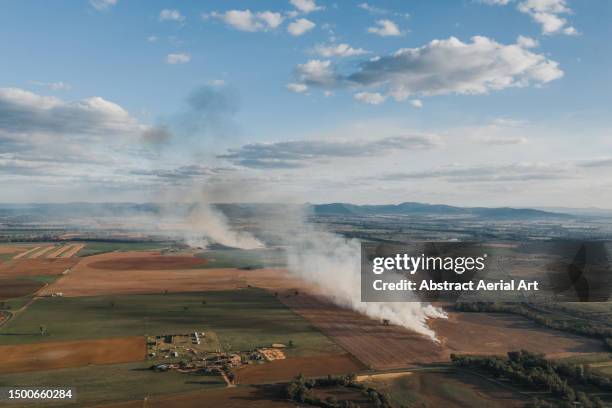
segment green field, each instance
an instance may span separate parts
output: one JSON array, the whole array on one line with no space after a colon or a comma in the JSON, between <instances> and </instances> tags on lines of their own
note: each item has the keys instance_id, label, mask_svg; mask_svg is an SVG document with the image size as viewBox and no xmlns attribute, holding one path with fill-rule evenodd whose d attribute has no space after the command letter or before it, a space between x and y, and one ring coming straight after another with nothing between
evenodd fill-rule
<instances>
[{"instance_id":1,"label":"green field","mask_svg":"<svg viewBox=\"0 0 612 408\"><path fill-rule=\"evenodd\" d=\"M477 407L497 407L522 406L521 401L526 400L520 394L510 391L487 380L468 373L461 372L451 369L434 369L425 371L417 371L402 377L374 381L368 384L380 391L386 393L396 406L421 407L454 406Z\"/></svg>"},{"instance_id":2,"label":"green field","mask_svg":"<svg viewBox=\"0 0 612 408\"><path fill-rule=\"evenodd\" d=\"M291 339L296 346L288 350L288 354L301 355L329 354L341 351L335 344L304 319L290 310L269 293L259 289L245 289L236 291L175 294L135 295L66 298L39 298L22 313L0 329L0 344L11 344L142 335L150 335L199 331L214 331L220 339L222 347L227 350L246 350L273 343L288 343ZM46 327L47 335L41 336L39 332L41 324Z\"/></svg>"},{"instance_id":3,"label":"green field","mask_svg":"<svg viewBox=\"0 0 612 408\"><path fill-rule=\"evenodd\" d=\"M256 249L252 250L232 249L220 249L218 250L207 250L197 254L198 257L207 259L207 263L201 267L206 268L249 268L253 269L265 267L286 267L286 259L282 250L278 249Z\"/></svg>"},{"instance_id":4,"label":"green field","mask_svg":"<svg viewBox=\"0 0 612 408\"><path fill-rule=\"evenodd\" d=\"M71 407L91 406L93 403L97 404L114 401L123 401L140 399L149 396L202 390L204 388L216 388L226 386L219 376L200 376L183 374L175 372L156 373L148 369L152 363L148 362L109 365L24 373L0 375L0 386L47 387L69 387L75 389L78 403L67 405ZM28 403L28 406L40 406L45 405ZM19 404L11 405L3 404L1 406L22 406ZM54 406L62 406L61 403Z\"/></svg>"},{"instance_id":5,"label":"green field","mask_svg":"<svg viewBox=\"0 0 612 408\"><path fill-rule=\"evenodd\" d=\"M170 242L81 242L86 244L86 246L78 252L77 256L82 257L117 251L133 251L156 250L173 247L176 245Z\"/></svg>"}]
</instances>

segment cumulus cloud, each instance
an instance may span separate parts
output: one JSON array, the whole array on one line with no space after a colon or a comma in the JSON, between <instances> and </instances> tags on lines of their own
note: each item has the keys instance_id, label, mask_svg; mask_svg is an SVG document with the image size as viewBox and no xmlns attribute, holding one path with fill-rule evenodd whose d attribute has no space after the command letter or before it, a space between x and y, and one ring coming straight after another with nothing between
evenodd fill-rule
<instances>
[{"instance_id":1,"label":"cumulus cloud","mask_svg":"<svg viewBox=\"0 0 612 408\"><path fill-rule=\"evenodd\" d=\"M327 89L336 88L377 88L376 92L392 97L398 101L403 101L412 96L427 96L451 94L483 94L512 87L523 87L532 84L544 84L563 77L563 72L559 67L558 63L530 50L534 43L522 36L515 44L504 45L483 36L475 36L467 44L454 37L444 40L434 40L422 47L401 49L392 54L363 61L354 72L343 74L339 73L335 65L329 60L311 60L296 67L294 74L298 83Z\"/></svg>"},{"instance_id":2,"label":"cumulus cloud","mask_svg":"<svg viewBox=\"0 0 612 408\"><path fill-rule=\"evenodd\" d=\"M178 10L174 9L164 9L160 12L159 16L159 20L162 21L172 21L181 22L185 20L185 18Z\"/></svg>"},{"instance_id":3,"label":"cumulus cloud","mask_svg":"<svg viewBox=\"0 0 612 408\"><path fill-rule=\"evenodd\" d=\"M313 29L317 25L309 20L304 18L300 18L292 22L287 26L287 32L293 36L300 36Z\"/></svg>"},{"instance_id":4,"label":"cumulus cloud","mask_svg":"<svg viewBox=\"0 0 612 408\"><path fill-rule=\"evenodd\" d=\"M169 64L173 65L178 64L185 64L191 61L191 57L189 54L185 53L171 53L166 56L166 63Z\"/></svg>"},{"instance_id":5,"label":"cumulus cloud","mask_svg":"<svg viewBox=\"0 0 612 408\"><path fill-rule=\"evenodd\" d=\"M90 0L89 2L91 6L98 10L103 11L101 10L106 10L114 6L118 3L118 0Z\"/></svg>"},{"instance_id":6,"label":"cumulus cloud","mask_svg":"<svg viewBox=\"0 0 612 408\"><path fill-rule=\"evenodd\" d=\"M375 105L379 105L385 101L386 97L379 93L361 92L354 94L353 98L358 101L366 104Z\"/></svg>"},{"instance_id":7,"label":"cumulus cloud","mask_svg":"<svg viewBox=\"0 0 612 408\"><path fill-rule=\"evenodd\" d=\"M282 24L284 18L280 13L269 11L258 12L254 13L247 9L245 10L230 10L223 13L215 12L210 13L210 16L222 21L226 24L240 31L253 32L273 30Z\"/></svg>"},{"instance_id":8,"label":"cumulus cloud","mask_svg":"<svg viewBox=\"0 0 612 408\"><path fill-rule=\"evenodd\" d=\"M572 13L572 11L567 5L565 0L525 0L518 4L519 11L529 15L533 20L541 25L543 34L548 35L560 33L568 35L578 35L577 30L572 26L568 22L562 15Z\"/></svg>"},{"instance_id":9,"label":"cumulus cloud","mask_svg":"<svg viewBox=\"0 0 612 408\"><path fill-rule=\"evenodd\" d=\"M422 150L435 148L440 144L440 140L434 135L408 135L382 138L374 140L342 140L336 141L318 140L247 144L237 149L231 149L225 154L217 157L225 159L237 165L253 168L297 168L304 167L313 162L334 158L340 158L372 156L388 154L394 151L411 150Z\"/></svg>"},{"instance_id":10,"label":"cumulus cloud","mask_svg":"<svg viewBox=\"0 0 612 408\"><path fill-rule=\"evenodd\" d=\"M387 19L376 20L376 25L367 29L368 32L380 36L384 37L393 36L399 36L403 35L403 34L398 25L392 21Z\"/></svg>"},{"instance_id":11,"label":"cumulus cloud","mask_svg":"<svg viewBox=\"0 0 612 408\"><path fill-rule=\"evenodd\" d=\"M306 14L316 11L322 10L325 8L322 6L318 6L314 0L290 0L290 3L300 12Z\"/></svg>"},{"instance_id":12,"label":"cumulus cloud","mask_svg":"<svg viewBox=\"0 0 612 408\"><path fill-rule=\"evenodd\" d=\"M479 2L484 4L491 5L495 5L504 6L510 3L513 0L479 0Z\"/></svg>"},{"instance_id":13,"label":"cumulus cloud","mask_svg":"<svg viewBox=\"0 0 612 408\"><path fill-rule=\"evenodd\" d=\"M297 83L301 83L305 85L310 85L324 87L331 87L336 86L340 79L338 75L335 72L334 68L330 60L323 60L313 59L303 64L299 64L295 69L295 75L298 81Z\"/></svg>"},{"instance_id":14,"label":"cumulus cloud","mask_svg":"<svg viewBox=\"0 0 612 408\"><path fill-rule=\"evenodd\" d=\"M66 102L58 98L40 95L24 90L16 88L0 88L0 131L23 133L39 132L59 134L86 134L107 135L119 131L134 131L137 127L137 122L119 105L99 97L93 97L74 102Z\"/></svg>"},{"instance_id":15,"label":"cumulus cloud","mask_svg":"<svg viewBox=\"0 0 612 408\"><path fill-rule=\"evenodd\" d=\"M321 44L314 47L314 52L319 55L326 58L337 57L347 57L363 55L370 52L360 48L355 48L346 43L341 43L337 44L325 45Z\"/></svg>"}]
</instances>

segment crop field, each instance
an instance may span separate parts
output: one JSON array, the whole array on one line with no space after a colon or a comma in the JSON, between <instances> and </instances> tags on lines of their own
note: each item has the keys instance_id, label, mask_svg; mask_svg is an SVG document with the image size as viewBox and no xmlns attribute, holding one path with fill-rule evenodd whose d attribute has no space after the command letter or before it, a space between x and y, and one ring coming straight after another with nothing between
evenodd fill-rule
<instances>
[{"instance_id":1,"label":"crop field","mask_svg":"<svg viewBox=\"0 0 612 408\"><path fill-rule=\"evenodd\" d=\"M72 407L90 407L95 404L103 404L118 401L140 400L140 408L143 398L157 395L183 393L225 387L225 383L219 376L189 376L174 372L156 373L149 369L151 362L102 365L91 367L86 367L8 374L0 374L0 382L3 386L16 385L27 387L55 387L68 385L76 390L77 396L77 403L68 405ZM67 406L66 404L32 404L28 406ZM4 404L1 406L19 407L19 404Z\"/></svg>"},{"instance_id":2,"label":"crop field","mask_svg":"<svg viewBox=\"0 0 612 408\"><path fill-rule=\"evenodd\" d=\"M54 342L0 346L0 374L9 373L84 366L88 365L130 362L144 360L146 353L146 344L144 336L134 337L78 341Z\"/></svg>"},{"instance_id":3,"label":"crop field","mask_svg":"<svg viewBox=\"0 0 612 408\"><path fill-rule=\"evenodd\" d=\"M504 354L509 351L523 348L537 352L541 352L553 357L561 357L579 353L590 353L604 350L601 341L570 334L542 328L522 317L513 315L489 314L450 313L448 319L435 319L430 322L441 342L435 343L429 339L398 326L384 326L379 322L349 310L340 308L318 297L304 294L298 296L286 295L279 297L283 302L318 327L367 366L378 369L398 368L430 363L447 361L451 353L472 354Z\"/></svg>"},{"instance_id":4,"label":"crop field","mask_svg":"<svg viewBox=\"0 0 612 408\"><path fill-rule=\"evenodd\" d=\"M343 355L304 357L297 357L273 361L267 364L249 365L241 367L237 372L238 383L245 384L254 384L280 382L290 380L301 374L307 377L314 377L325 376L329 374L336 375L355 373L361 371L365 368L359 361L349 355L345 354Z\"/></svg>"},{"instance_id":5,"label":"crop field","mask_svg":"<svg viewBox=\"0 0 612 408\"><path fill-rule=\"evenodd\" d=\"M0 301L8 300L8 299L20 297L25 296L31 294L35 292L39 289L45 285L41 282L36 280L30 279L14 279L8 278L6 279L0 279Z\"/></svg>"},{"instance_id":6,"label":"crop field","mask_svg":"<svg viewBox=\"0 0 612 408\"><path fill-rule=\"evenodd\" d=\"M97 255L110 252L141 251L145 251L160 250L168 248L173 248L175 244L168 242L104 242L88 241L85 248L84 248L78 252L77 256L82 257L88 257L93 255Z\"/></svg>"},{"instance_id":7,"label":"crop field","mask_svg":"<svg viewBox=\"0 0 612 408\"><path fill-rule=\"evenodd\" d=\"M65 271L75 266L79 262L79 258L45 258L25 259L11 260L6 262L0 263L0 277L4 278L9 277L37 276L48 275L60 275Z\"/></svg>"},{"instance_id":8,"label":"crop field","mask_svg":"<svg viewBox=\"0 0 612 408\"><path fill-rule=\"evenodd\" d=\"M67 296L87 296L124 294L208 291L213 290L227 290L245 288L249 286L265 288L274 291L285 288L308 287L306 283L300 281L291 276L284 269L258 269L254 270L238 269L202 269L200 265L206 265L206 260L191 256L179 255L162 255L158 252L137 252L107 253L83 258L69 273L41 293L48 294L60 292Z\"/></svg>"},{"instance_id":9,"label":"crop field","mask_svg":"<svg viewBox=\"0 0 612 408\"><path fill-rule=\"evenodd\" d=\"M398 406L439 407L480 407L484 408L509 407L523 407L528 399L520 394L472 374L450 370L413 371L402 375L380 375L367 383L379 390L387 393L392 401Z\"/></svg>"},{"instance_id":10,"label":"crop field","mask_svg":"<svg viewBox=\"0 0 612 408\"><path fill-rule=\"evenodd\" d=\"M285 255L281 249L255 249L251 250L235 249L227 249L219 250L211 249L199 253L196 255L209 261L202 267L211 268L237 268L241 269L276 268L281 268L286 266L286 259Z\"/></svg>"},{"instance_id":11,"label":"crop field","mask_svg":"<svg viewBox=\"0 0 612 408\"><path fill-rule=\"evenodd\" d=\"M295 347L287 349L288 355L317 355L342 354L342 350L307 321L279 302L277 298L263 290L255 289L195 293L106 296L70 298L55 297L39 298L17 317L0 328L0 344L21 344L60 341L191 332L195 330L216 332L225 350L249 350L259 346L293 341ZM41 337L39 333L41 324L46 327L46 335Z\"/></svg>"}]
</instances>

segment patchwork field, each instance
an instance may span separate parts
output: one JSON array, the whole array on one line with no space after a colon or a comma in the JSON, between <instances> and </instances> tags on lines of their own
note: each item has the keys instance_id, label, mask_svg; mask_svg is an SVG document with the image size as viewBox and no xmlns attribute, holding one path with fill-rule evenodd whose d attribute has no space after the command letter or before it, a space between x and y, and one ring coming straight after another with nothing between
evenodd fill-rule
<instances>
[{"instance_id":1,"label":"patchwork field","mask_svg":"<svg viewBox=\"0 0 612 408\"><path fill-rule=\"evenodd\" d=\"M31 294L35 292L39 289L45 285L42 282L34 280L22 279L12 279L0 279L0 301L2 301L13 298L25 296Z\"/></svg>"},{"instance_id":2,"label":"patchwork field","mask_svg":"<svg viewBox=\"0 0 612 408\"><path fill-rule=\"evenodd\" d=\"M146 355L146 342L144 336L134 337L78 341L53 342L30 344L8 345L0 346L0 374L9 373L44 370L73 367L79 367L94 364L104 364L130 362L143 360Z\"/></svg>"},{"instance_id":3,"label":"patchwork field","mask_svg":"<svg viewBox=\"0 0 612 408\"><path fill-rule=\"evenodd\" d=\"M60 292L69 297L123 294L208 291L215 290L230 290L244 288L250 286L263 288L273 291L282 289L300 287L307 288L308 285L295 279L283 269L259 269L253 270L222 268L224 269L212 269L200 268L205 264L205 260L190 256L165 255L161 256L159 252L114 252L82 258L69 274L42 291L42 295Z\"/></svg>"},{"instance_id":4,"label":"patchwork field","mask_svg":"<svg viewBox=\"0 0 612 408\"><path fill-rule=\"evenodd\" d=\"M450 353L503 354L509 351L524 348L536 352L541 352L553 357L567 356L576 353L585 353L603 351L603 346L601 341L543 328L519 316L494 314L449 313L449 319L435 319L429 323L440 339L440 343L435 343L422 336L398 326L384 326L379 322L349 310L340 308L319 297L304 294L296 295L286 294L280 297L281 301L318 327L322 331L366 365L376 369L388 369L406 367L423 364L448 361Z\"/></svg>"},{"instance_id":5,"label":"patchwork field","mask_svg":"<svg viewBox=\"0 0 612 408\"><path fill-rule=\"evenodd\" d=\"M213 331L219 338L225 350L249 350L259 346L293 341L295 347L286 349L289 355L318 355L341 354L342 350L307 321L279 302L277 298L263 290L254 289L205 292L196 293L106 296L68 298L62 297L38 298L17 318L0 327L0 344L20 344L59 341L163 334L168 333L186 333L196 331ZM46 335L41 337L39 333L41 324L46 327Z\"/></svg>"}]
</instances>

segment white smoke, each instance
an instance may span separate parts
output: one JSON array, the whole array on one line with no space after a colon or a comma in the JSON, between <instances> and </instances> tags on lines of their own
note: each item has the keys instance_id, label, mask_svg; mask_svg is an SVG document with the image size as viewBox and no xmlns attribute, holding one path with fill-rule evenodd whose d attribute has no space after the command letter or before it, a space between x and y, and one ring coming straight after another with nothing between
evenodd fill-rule
<instances>
[{"instance_id":1,"label":"white smoke","mask_svg":"<svg viewBox=\"0 0 612 408\"><path fill-rule=\"evenodd\" d=\"M288 246L287 250L288 266L290 272L309 282L318 285L325 296L329 297L333 302L341 306L349 308L376 319L388 319L391 323L400 325L437 341L435 333L426 323L429 318L447 318L446 314L439 308L426 304L415 302L361 302L360 262L361 262L360 244L358 240L344 238L316 227L304 221L298 225L297 229L286 237Z\"/></svg>"},{"instance_id":2,"label":"white smoke","mask_svg":"<svg viewBox=\"0 0 612 408\"><path fill-rule=\"evenodd\" d=\"M264 244L249 232L243 231L236 231L230 226L225 215L220 211L205 203L198 203L191 211L188 218L188 225L185 234L185 240L187 244L193 247L206 247L211 242L234 248L247 249L265 248Z\"/></svg>"}]
</instances>

